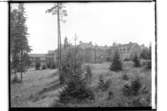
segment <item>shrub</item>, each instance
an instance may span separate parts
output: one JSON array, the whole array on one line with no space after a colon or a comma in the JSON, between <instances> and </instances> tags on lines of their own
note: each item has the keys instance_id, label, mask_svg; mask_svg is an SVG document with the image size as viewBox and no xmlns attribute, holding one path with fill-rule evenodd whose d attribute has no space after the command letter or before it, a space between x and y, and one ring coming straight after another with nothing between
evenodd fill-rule
<instances>
[{"instance_id":1,"label":"shrub","mask_svg":"<svg viewBox=\"0 0 167 111\"><path fill-rule=\"evenodd\" d=\"M135 55L133 59L134 65L134 67L140 67L141 65L140 66L140 61L137 55Z\"/></svg>"},{"instance_id":2,"label":"shrub","mask_svg":"<svg viewBox=\"0 0 167 111\"><path fill-rule=\"evenodd\" d=\"M142 103L140 98L136 98L132 101L132 105L135 107L139 107L143 106L143 103Z\"/></svg>"},{"instance_id":3,"label":"shrub","mask_svg":"<svg viewBox=\"0 0 167 111\"><path fill-rule=\"evenodd\" d=\"M113 93L114 92L110 91L109 90L107 100L110 100L113 95Z\"/></svg>"},{"instance_id":4,"label":"shrub","mask_svg":"<svg viewBox=\"0 0 167 111\"><path fill-rule=\"evenodd\" d=\"M146 107L150 106L150 98L152 97L148 96L144 96L146 97L138 96L140 97L135 98L132 102L133 107Z\"/></svg>"},{"instance_id":5,"label":"shrub","mask_svg":"<svg viewBox=\"0 0 167 111\"><path fill-rule=\"evenodd\" d=\"M140 55L141 58L144 59L151 60L151 46L148 47L150 48L147 48L143 49Z\"/></svg>"},{"instance_id":6,"label":"shrub","mask_svg":"<svg viewBox=\"0 0 167 111\"><path fill-rule=\"evenodd\" d=\"M132 90L133 94L133 95L137 95L142 85L139 78L138 78L133 81L132 82L132 86L131 87L133 91Z\"/></svg>"},{"instance_id":7,"label":"shrub","mask_svg":"<svg viewBox=\"0 0 167 111\"><path fill-rule=\"evenodd\" d=\"M46 69L46 66L44 65L43 64L42 69Z\"/></svg>"},{"instance_id":8,"label":"shrub","mask_svg":"<svg viewBox=\"0 0 167 111\"><path fill-rule=\"evenodd\" d=\"M130 84L128 83L124 85L122 91L123 91L123 95L128 96L135 96L139 94L139 91L142 85L139 78L136 79L130 82Z\"/></svg>"},{"instance_id":9,"label":"shrub","mask_svg":"<svg viewBox=\"0 0 167 111\"><path fill-rule=\"evenodd\" d=\"M120 56L118 51L115 51L115 52L114 56L112 60L112 64L110 66L110 70L117 71L122 70L122 63L120 59Z\"/></svg>"},{"instance_id":10,"label":"shrub","mask_svg":"<svg viewBox=\"0 0 167 111\"><path fill-rule=\"evenodd\" d=\"M107 81L104 81L104 79L103 75L100 75L99 78L98 88L103 91L109 90L107 89L110 87L111 81L109 78Z\"/></svg>"},{"instance_id":11,"label":"shrub","mask_svg":"<svg viewBox=\"0 0 167 111\"><path fill-rule=\"evenodd\" d=\"M130 61L130 59L129 58L125 58L124 61Z\"/></svg>"},{"instance_id":12,"label":"shrub","mask_svg":"<svg viewBox=\"0 0 167 111\"><path fill-rule=\"evenodd\" d=\"M111 79L108 79L104 84L104 90L108 90L108 88L109 88L111 83Z\"/></svg>"},{"instance_id":13,"label":"shrub","mask_svg":"<svg viewBox=\"0 0 167 111\"><path fill-rule=\"evenodd\" d=\"M18 79L17 75L15 75L11 82L12 83L21 83L21 80Z\"/></svg>"},{"instance_id":14,"label":"shrub","mask_svg":"<svg viewBox=\"0 0 167 111\"><path fill-rule=\"evenodd\" d=\"M146 49L143 49L140 55L140 58L145 59L149 59L149 51L146 47Z\"/></svg>"},{"instance_id":15,"label":"shrub","mask_svg":"<svg viewBox=\"0 0 167 111\"><path fill-rule=\"evenodd\" d=\"M127 74L124 74L122 77L123 80L129 80L129 78Z\"/></svg>"},{"instance_id":16,"label":"shrub","mask_svg":"<svg viewBox=\"0 0 167 111\"><path fill-rule=\"evenodd\" d=\"M110 56L109 58L108 56L106 59L107 62L110 62L111 60Z\"/></svg>"},{"instance_id":17,"label":"shrub","mask_svg":"<svg viewBox=\"0 0 167 111\"><path fill-rule=\"evenodd\" d=\"M94 98L94 94L92 90L91 90L87 87L86 86L83 81L76 78L74 79L68 83L68 85L66 89L61 93L60 97L60 101L58 102L63 103L65 104L71 102L69 101L73 101L80 102L88 99L89 100L93 100Z\"/></svg>"},{"instance_id":18,"label":"shrub","mask_svg":"<svg viewBox=\"0 0 167 111\"><path fill-rule=\"evenodd\" d=\"M40 62L37 62L35 65L35 69L38 70L40 70L40 64L41 66Z\"/></svg>"}]
</instances>

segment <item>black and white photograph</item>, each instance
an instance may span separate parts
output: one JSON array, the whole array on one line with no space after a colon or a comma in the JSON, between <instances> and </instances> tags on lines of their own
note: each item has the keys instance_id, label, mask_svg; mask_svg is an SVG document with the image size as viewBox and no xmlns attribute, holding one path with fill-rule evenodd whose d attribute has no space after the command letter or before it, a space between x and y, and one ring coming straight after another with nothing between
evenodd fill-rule
<instances>
[{"instance_id":1,"label":"black and white photograph","mask_svg":"<svg viewBox=\"0 0 167 111\"><path fill-rule=\"evenodd\" d=\"M156 107L156 44L155 1L150 1L146 0L147 2L72 2L45 2L10 2L9 5L9 104L10 108L60 108L101 107L101 108L106 107L116 108L127 107L140 108L138 107L155 109Z\"/></svg>"}]
</instances>

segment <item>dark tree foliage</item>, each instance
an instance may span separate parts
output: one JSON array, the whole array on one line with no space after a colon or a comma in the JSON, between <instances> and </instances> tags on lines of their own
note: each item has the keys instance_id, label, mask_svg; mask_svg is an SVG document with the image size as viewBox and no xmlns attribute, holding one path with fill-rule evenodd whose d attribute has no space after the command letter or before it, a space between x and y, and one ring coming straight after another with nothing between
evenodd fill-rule
<instances>
[{"instance_id":1,"label":"dark tree foliage","mask_svg":"<svg viewBox=\"0 0 167 111\"><path fill-rule=\"evenodd\" d=\"M126 74L125 73L122 77L123 80L129 80L129 76Z\"/></svg>"},{"instance_id":2,"label":"dark tree foliage","mask_svg":"<svg viewBox=\"0 0 167 111\"><path fill-rule=\"evenodd\" d=\"M151 69L151 46L148 47L150 48L146 48L142 50L142 54L141 52L140 58L145 59L145 64L144 62L145 68L146 69Z\"/></svg>"},{"instance_id":3,"label":"dark tree foliage","mask_svg":"<svg viewBox=\"0 0 167 111\"><path fill-rule=\"evenodd\" d=\"M17 71L18 72L25 72L26 70L27 68L28 70L29 65L30 67L31 62L28 54L26 52L24 55L23 54L20 62L19 67Z\"/></svg>"},{"instance_id":4,"label":"dark tree foliage","mask_svg":"<svg viewBox=\"0 0 167 111\"><path fill-rule=\"evenodd\" d=\"M118 50L116 50L114 56L112 60L112 64L110 66L110 70L117 71L123 70L122 69L122 63L120 59L120 56Z\"/></svg>"},{"instance_id":5,"label":"dark tree foliage","mask_svg":"<svg viewBox=\"0 0 167 111\"><path fill-rule=\"evenodd\" d=\"M139 78L137 78L133 81L132 82L131 87L133 90L133 94L136 95L137 95L142 85Z\"/></svg>"},{"instance_id":6,"label":"dark tree foliage","mask_svg":"<svg viewBox=\"0 0 167 111\"><path fill-rule=\"evenodd\" d=\"M40 62L36 62L35 67L36 70L40 70L41 65Z\"/></svg>"},{"instance_id":7,"label":"dark tree foliage","mask_svg":"<svg viewBox=\"0 0 167 111\"><path fill-rule=\"evenodd\" d=\"M43 70L46 69L46 65L43 65L42 68Z\"/></svg>"},{"instance_id":8,"label":"dark tree foliage","mask_svg":"<svg viewBox=\"0 0 167 111\"><path fill-rule=\"evenodd\" d=\"M148 49L143 49L140 56L142 59L148 59L149 58L149 54Z\"/></svg>"},{"instance_id":9,"label":"dark tree foliage","mask_svg":"<svg viewBox=\"0 0 167 111\"><path fill-rule=\"evenodd\" d=\"M53 58L47 58L47 68L55 69L56 67L56 63L55 63Z\"/></svg>"},{"instance_id":10,"label":"dark tree foliage","mask_svg":"<svg viewBox=\"0 0 167 111\"><path fill-rule=\"evenodd\" d=\"M114 93L111 91L109 91L108 94L107 100L111 100L112 96L113 98Z\"/></svg>"},{"instance_id":11,"label":"dark tree foliage","mask_svg":"<svg viewBox=\"0 0 167 111\"><path fill-rule=\"evenodd\" d=\"M151 46L148 47L150 48L144 48L141 53L140 56L140 58L148 60L151 59Z\"/></svg>"},{"instance_id":12,"label":"dark tree foliage","mask_svg":"<svg viewBox=\"0 0 167 111\"><path fill-rule=\"evenodd\" d=\"M111 80L110 79L106 81L104 81L104 76L102 75L99 76L98 88L103 91L109 90L107 89L109 88L111 84Z\"/></svg>"},{"instance_id":13,"label":"dark tree foliage","mask_svg":"<svg viewBox=\"0 0 167 111\"><path fill-rule=\"evenodd\" d=\"M139 94L139 91L142 86L142 84L140 80L140 78L136 78L135 80L131 81L130 80L130 84L125 84L123 87L122 92L123 90L123 95L128 96L135 96Z\"/></svg>"},{"instance_id":14,"label":"dark tree foliage","mask_svg":"<svg viewBox=\"0 0 167 111\"><path fill-rule=\"evenodd\" d=\"M64 82L65 83L67 84L67 88L61 93L60 98L60 102L63 103L69 103L71 101L79 101L77 102L83 101L89 99L93 99L94 97L94 95L92 91L87 86L84 81L84 78L82 78L82 73L81 66L82 62L79 55L78 56L78 52L77 48L69 48L66 52L64 56L63 55L63 60L66 62L63 62L62 67L62 71L61 76Z\"/></svg>"},{"instance_id":15,"label":"dark tree foliage","mask_svg":"<svg viewBox=\"0 0 167 111\"><path fill-rule=\"evenodd\" d=\"M60 75L60 77L61 75L63 79L64 77L64 82L67 82L71 79L72 75L77 74L79 76L81 76L82 71L81 70L81 66L82 62L79 55L78 50L79 52L78 48L75 49L74 47L71 47L67 48L67 49L63 51L62 56L62 64L61 69L62 67L62 71Z\"/></svg>"},{"instance_id":16,"label":"dark tree foliage","mask_svg":"<svg viewBox=\"0 0 167 111\"><path fill-rule=\"evenodd\" d=\"M61 93L60 98L60 102L63 103L69 103L70 101L73 102L71 101L76 102L80 102L86 100L92 100L94 99L94 95L92 91L87 87L86 86L84 82L80 79L79 80L78 76L72 76L73 79L68 83L68 87Z\"/></svg>"},{"instance_id":17,"label":"dark tree foliage","mask_svg":"<svg viewBox=\"0 0 167 111\"><path fill-rule=\"evenodd\" d=\"M31 50L28 44L27 35L28 35L27 30L27 28L25 24L26 19L24 15L25 13L23 3L21 3L18 5L18 9L11 9L10 12L11 17L10 20L10 58L11 68L15 73L16 76L16 72L20 72L21 74L21 81L22 79L22 74L26 69L26 68L30 63L29 59L28 54Z\"/></svg>"},{"instance_id":18,"label":"dark tree foliage","mask_svg":"<svg viewBox=\"0 0 167 111\"><path fill-rule=\"evenodd\" d=\"M51 68L54 69L56 68L56 65L54 64L52 64Z\"/></svg>"},{"instance_id":19,"label":"dark tree foliage","mask_svg":"<svg viewBox=\"0 0 167 111\"><path fill-rule=\"evenodd\" d=\"M136 54L133 59L134 65L134 67L140 67L140 65L141 67L139 58Z\"/></svg>"}]
</instances>

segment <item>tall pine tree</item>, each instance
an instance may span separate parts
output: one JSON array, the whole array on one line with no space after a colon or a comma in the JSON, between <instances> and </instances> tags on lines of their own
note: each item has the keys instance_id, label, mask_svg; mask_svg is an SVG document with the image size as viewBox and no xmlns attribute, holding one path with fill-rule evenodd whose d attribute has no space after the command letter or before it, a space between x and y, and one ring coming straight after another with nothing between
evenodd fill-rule
<instances>
[{"instance_id":1,"label":"tall pine tree","mask_svg":"<svg viewBox=\"0 0 167 111\"><path fill-rule=\"evenodd\" d=\"M61 59L62 61L61 56L62 56L61 53L62 53L61 50L61 22L59 21L61 21L65 22L66 21L62 19L64 18L62 17L67 16L67 12L64 5L61 3L58 3L54 4L54 6L47 10L45 11L48 13L52 13L54 16L56 13L57 17L57 26L58 40L58 66L59 76L60 74L59 79L61 84L63 84L63 82L64 82L62 78L63 78L61 72L62 74L62 64Z\"/></svg>"},{"instance_id":2,"label":"tall pine tree","mask_svg":"<svg viewBox=\"0 0 167 111\"><path fill-rule=\"evenodd\" d=\"M27 28L25 24L26 19L24 15L25 15L25 11L23 3L19 3L18 5L18 9L11 10L10 29L10 50L11 58L10 56L11 67L14 71L15 73L15 77L17 77L16 74L16 72L20 72L21 78L22 81L22 75L26 68L28 64L29 60L28 52L32 51L31 50L28 44L27 35L28 35L27 30Z\"/></svg>"}]
</instances>

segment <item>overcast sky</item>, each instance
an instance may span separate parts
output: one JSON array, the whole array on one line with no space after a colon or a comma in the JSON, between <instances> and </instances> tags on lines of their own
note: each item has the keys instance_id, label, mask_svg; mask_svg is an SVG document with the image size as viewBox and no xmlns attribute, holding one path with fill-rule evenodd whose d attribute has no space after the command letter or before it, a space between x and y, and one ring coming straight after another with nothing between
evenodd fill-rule
<instances>
[{"instance_id":1,"label":"overcast sky","mask_svg":"<svg viewBox=\"0 0 167 111\"><path fill-rule=\"evenodd\" d=\"M67 10L68 16L64 18L66 21L66 23L61 23L62 43L66 35L70 41L74 43L74 35L76 34L78 38L78 42L80 41L87 42L92 41L93 44L104 45L112 45L113 42L120 43L136 42L142 44L149 45L154 39L154 3L68 3L64 4ZM28 28L29 38L28 36L29 43L32 49L33 49L31 53L46 53L50 50L53 50L57 48L57 20L56 15L49 14L44 12L54 4L50 3L37 3L31 4L33 3L29 3L25 4L25 8L27 20L26 23Z\"/></svg>"}]
</instances>

